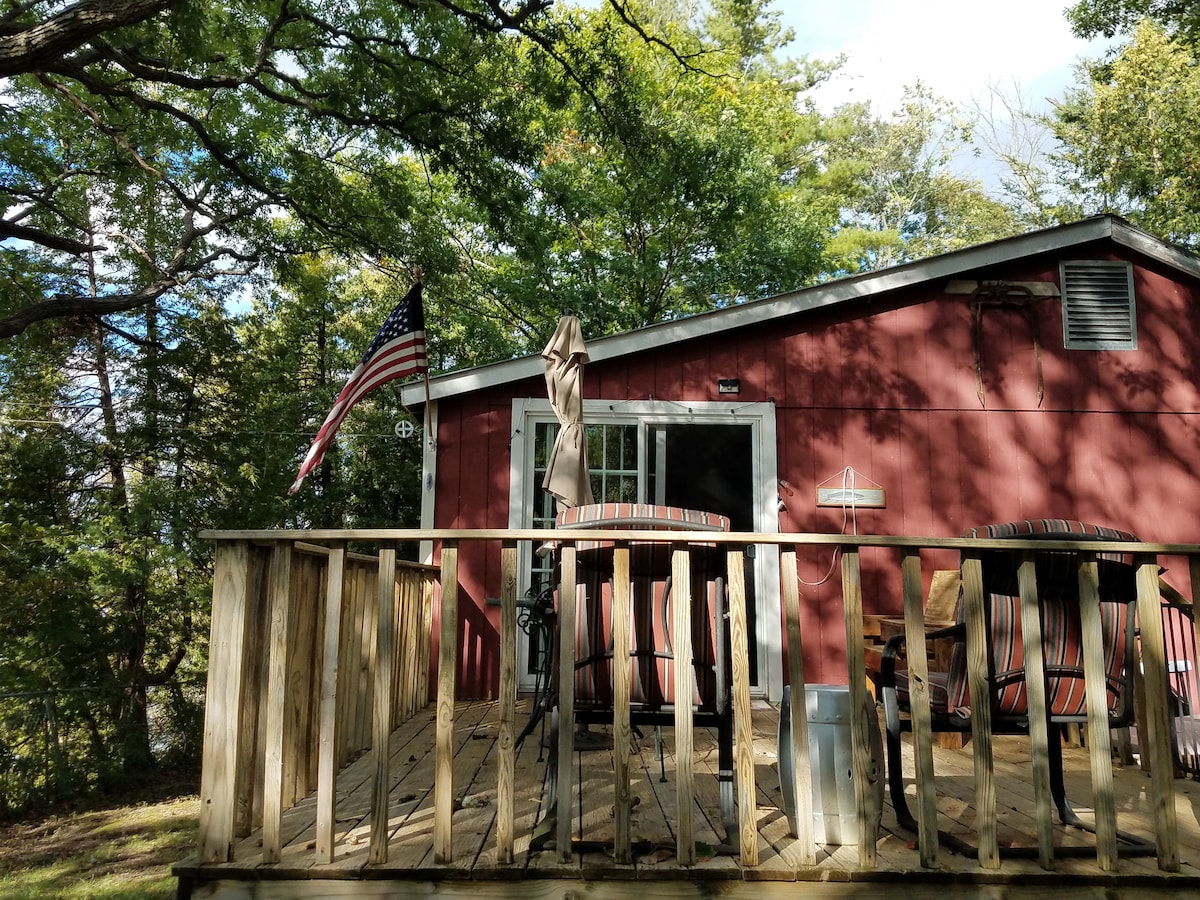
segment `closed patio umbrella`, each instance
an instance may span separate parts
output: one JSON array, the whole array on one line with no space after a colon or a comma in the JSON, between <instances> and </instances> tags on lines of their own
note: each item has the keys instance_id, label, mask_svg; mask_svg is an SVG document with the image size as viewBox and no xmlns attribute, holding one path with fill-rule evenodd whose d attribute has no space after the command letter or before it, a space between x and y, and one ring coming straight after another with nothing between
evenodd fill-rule
<instances>
[{"instance_id":1,"label":"closed patio umbrella","mask_svg":"<svg viewBox=\"0 0 1200 900\"><path fill-rule=\"evenodd\" d=\"M560 320L553 335L542 353L546 363L546 377L548 396L560 424L560 428L551 452L542 486L555 497L558 510L594 503L590 482L585 429L582 413L582 391L583 367L588 358L578 317L566 314Z\"/></svg>"}]
</instances>

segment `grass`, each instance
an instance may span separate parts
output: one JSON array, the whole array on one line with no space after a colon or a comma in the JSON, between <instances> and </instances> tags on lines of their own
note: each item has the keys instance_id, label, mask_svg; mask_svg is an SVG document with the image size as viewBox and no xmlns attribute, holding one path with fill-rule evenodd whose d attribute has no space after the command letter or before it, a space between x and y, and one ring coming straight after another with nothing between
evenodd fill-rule
<instances>
[{"instance_id":1,"label":"grass","mask_svg":"<svg viewBox=\"0 0 1200 900\"><path fill-rule=\"evenodd\" d=\"M0 900L45 900L51 898L74 900L165 900L175 897L175 883L169 868L189 855L195 849L199 808L197 796L187 797L56 816L44 820L0 827Z\"/></svg>"}]
</instances>

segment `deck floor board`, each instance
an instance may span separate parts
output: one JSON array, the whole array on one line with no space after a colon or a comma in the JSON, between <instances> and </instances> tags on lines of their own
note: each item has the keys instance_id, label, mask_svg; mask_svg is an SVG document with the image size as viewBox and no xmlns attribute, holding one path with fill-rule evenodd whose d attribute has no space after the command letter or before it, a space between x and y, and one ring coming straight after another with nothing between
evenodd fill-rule
<instances>
[{"instance_id":1,"label":"deck floor board","mask_svg":"<svg viewBox=\"0 0 1200 900\"><path fill-rule=\"evenodd\" d=\"M739 856L719 850L725 838L719 800L715 734L709 729L696 729L694 826L698 849L697 866L683 867L677 862L673 732L664 728L664 759L660 764L653 728L643 728L631 752L632 837L636 847L632 864L618 864L610 845L615 832L612 749L598 749L576 754L577 791L572 800L572 835L592 844L563 863L554 849L530 850L531 834L544 813L544 780L549 757L537 728L520 746L516 763L514 861L500 862L496 845L498 704L474 701L456 706L454 856L447 864L433 859L434 709L422 710L391 734L388 861L368 866L372 755L367 752L338 773L334 863L314 866L316 799L310 794L284 813L282 827L285 843L281 863L263 866L260 830L235 845L235 861L217 866L177 866L192 879L387 879L427 881L466 879L488 882L522 879L645 880L846 881L904 876L910 879L964 878L1001 883L1048 877L1035 859L1003 858L1000 870L982 871L974 858L940 847L937 869L922 869L913 834L899 829L886 790L874 872L859 872L856 846L818 847L815 868L802 868L787 818L782 812L775 743L779 712L763 703L755 704L754 724L759 867L742 869ZM995 738L998 831L1001 847L1037 848L1027 739ZM1147 879L1200 889L1200 783L1175 779L1181 870L1176 876L1158 871L1155 858L1122 856L1113 882L1145 883ZM934 749L940 829L975 843L971 747L961 750ZM1119 830L1153 839L1150 778L1136 766L1114 765L1114 788ZM1064 749L1068 795L1085 819L1092 804L1087 749ZM1099 874L1094 857L1056 857L1053 877L1094 881ZM1088 847L1093 836L1082 830L1055 825L1055 847ZM529 713L524 702L518 708L518 723ZM583 812L580 818L578 785L582 785Z\"/></svg>"}]
</instances>

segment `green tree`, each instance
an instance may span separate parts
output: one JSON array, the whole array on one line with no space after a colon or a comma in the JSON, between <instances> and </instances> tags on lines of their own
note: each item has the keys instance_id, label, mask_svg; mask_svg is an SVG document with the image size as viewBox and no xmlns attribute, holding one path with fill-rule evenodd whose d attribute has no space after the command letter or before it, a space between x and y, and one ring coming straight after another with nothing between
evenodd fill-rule
<instances>
[{"instance_id":1,"label":"green tree","mask_svg":"<svg viewBox=\"0 0 1200 900\"><path fill-rule=\"evenodd\" d=\"M1132 32L1137 24L1146 18L1161 24L1166 31L1190 44L1194 44L1200 36L1200 11L1192 0L1081 0L1066 10L1066 15L1076 35L1083 38L1092 38L1098 36L1111 37Z\"/></svg>"},{"instance_id":2,"label":"green tree","mask_svg":"<svg viewBox=\"0 0 1200 900\"><path fill-rule=\"evenodd\" d=\"M527 101L537 107L539 68L524 69L525 90L511 91L518 48L565 68L545 1L402 4L384 0L242 0L221 4L152 0L112 2L37 0L8 4L0 17L0 74L9 78L0 112L0 193L5 199L0 236L0 248L8 278L0 302L0 337L9 337L45 319L127 312L193 284L234 277L280 254L328 245L354 252L397 255L393 242L425 188L424 171L445 171L482 204L519 202L523 187L513 168L535 158L527 129ZM145 205L160 211L158 239L150 247L129 238ZM277 245L270 220L283 211L304 228L302 245ZM91 289L85 272L94 260L104 280L100 290Z\"/></svg>"},{"instance_id":3,"label":"green tree","mask_svg":"<svg viewBox=\"0 0 1200 900\"><path fill-rule=\"evenodd\" d=\"M1172 39L1161 27L1148 20L1136 27L1131 41L1112 61L1080 70L1081 86L1070 92L1056 111L1054 129L1062 148L1057 156L1068 184L1073 188L1083 213L1116 212L1157 234L1186 245L1197 246L1200 241L1200 165L1194 137L1200 124L1200 78L1195 51L1181 40Z\"/></svg>"},{"instance_id":4,"label":"green tree","mask_svg":"<svg viewBox=\"0 0 1200 900\"><path fill-rule=\"evenodd\" d=\"M290 498L285 491L296 475L297 466L345 382L387 316L411 286L411 274L377 267L354 268L329 256L292 257L280 271L276 287L256 302L236 329L248 363L241 367L244 393L251 405L242 414L259 432L243 446L254 451L238 464L253 480L253 506L236 511L241 523L254 522L259 527L300 527L413 526L419 522L422 447L418 436L405 441L397 436L397 425L414 417L399 402L395 385L384 385L351 410L323 464L305 481L305 489Z\"/></svg>"},{"instance_id":5,"label":"green tree","mask_svg":"<svg viewBox=\"0 0 1200 900\"><path fill-rule=\"evenodd\" d=\"M766 4L721 3L699 24L688 21L686 10L668 2L622 7L643 25L634 32L611 7L568 13L564 26L579 81L558 76L558 99L539 124L540 158L527 172L531 200L519 206L492 209L487 239L473 242L464 266L474 284L472 322L509 323L513 351L538 349L565 308L582 313L589 336L626 330L789 288L814 278L821 268L823 239L834 220L836 206L818 194L816 140L819 116L800 101L821 70L816 67L775 65L774 30L748 30L749 17L725 20L727 8L765 9Z\"/></svg>"},{"instance_id":6,"label":"green tree","mask_svg":"<svg viewBox=\"0 0 1200 900\"><path fill-rule=\"evenodd\" d=\"M833 193L840 198L843 217L829 248L834 272L849 273L875 270L1017 233L1021 225L1011 209L988 195L980 183L957 175L951 170L951 160L968 145L970 137L966 122L948 102L935 98L921 85L906 90L901 109L894 117L877 118L867 103L842 106L827 127L827 170Z\"/></svg>"}]
</instances>

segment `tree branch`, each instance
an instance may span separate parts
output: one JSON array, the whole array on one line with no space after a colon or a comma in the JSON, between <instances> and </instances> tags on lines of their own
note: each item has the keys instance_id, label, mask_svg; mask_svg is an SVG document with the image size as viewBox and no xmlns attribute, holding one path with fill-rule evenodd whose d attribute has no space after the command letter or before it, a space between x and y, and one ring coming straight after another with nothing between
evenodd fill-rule
<instances>
[{"instance_id":1,"label":"tree branch","mask_svg":"<svg viewBox=\"0 0 1200 900\"><path fill-rule=\"evenodd\" d=\"M25 226L0 219L0 240L12 238L29 242L51 249L77 255L105 249L103 246L77 241L64 235L51 233L34 227Z\"/></svg>"},{"instance_id":2,"label":"tree branch","mask_svg":"<svg viewBox=\"0 0 1200 900\"><path fill-rule=\"evenodd\" d=\"M181 5L186 0L80 0L48 19L29 25L6 24L0 35L0 77L39 71L89 42L98 35L111 29L135 24L153 17L174 6Z\"/></svg>"}]
</instances>

